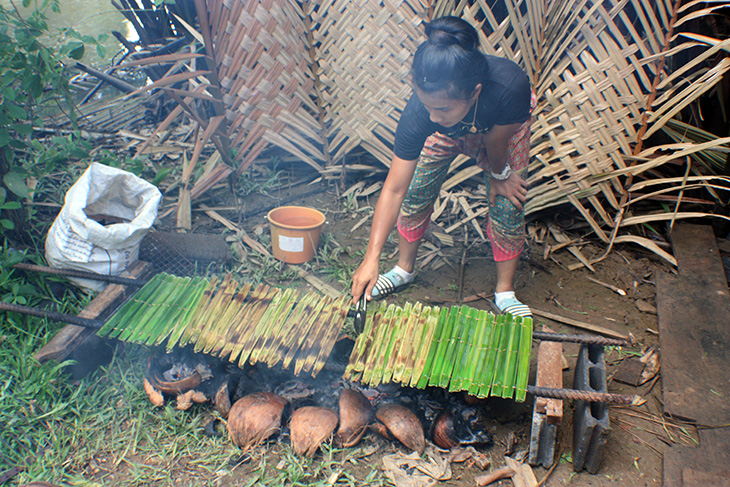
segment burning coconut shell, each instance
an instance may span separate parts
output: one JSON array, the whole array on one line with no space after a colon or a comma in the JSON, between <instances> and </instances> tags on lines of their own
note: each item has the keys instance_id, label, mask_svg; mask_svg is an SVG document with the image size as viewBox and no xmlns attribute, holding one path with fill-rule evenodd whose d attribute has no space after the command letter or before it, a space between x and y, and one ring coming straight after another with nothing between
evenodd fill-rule
<instances>
[{"instance_id":1,"label":"burning coconut shell","mask_svg":"<svg viewBox=\"0 0 730 487\"><path fill-rule=\"evenodd\" d=\"M321 444L331 437L338 423L338 416L336 412L327 408L315 406L306 406L293 411L290 423L291 443L296 453L303 456L312 457Z\"/></svg>"},{"instance_id":2,"label":"burning coconut shell","mask_svg":"<svg viewBox=\"0 0 730 487\"><path fill-rule=\"evenodd\" d=\"M228 415L227 427L229 435L233 443L245 450L256 446L274 434L280 429L283 412L288 403L285 399L271 392L260 392L246 395L234 403Z\"/></svg>"},{"instance_id":3,"label":"burning coconut shell","mask_svg":"<svg viewBox=\"0 0 730 487\"><path fill-rule=\"evenodd\" d=\"M357 391L349 389L343 389L340 394L339 401L339 426L336 436L337 443L343 447L351 447L356 445L363 437L371 420L372 414L372 407L368 399L361 393Z\"/></svg>"},{"instance_id":4,"label":"burning coconut shell","mask_svg":"<svg viewBox=\"0 0 730 487\"><path fill-rule=\"evenodd\" d=\"M491 436L485 431L476 430L469 421L459 414L455 414L447 408L436 417L432 425L431 432L431 436L434 443L440 447L446 449L451 449L460 446L479 444L486 444L491 442Z\"/></svg>"},{"instance_id":5,"label":"burning coconut shell","mask_svg":"<svg viewBox=\"0 0 730 487\"><path fill-rule=\"evenodd\" d=\"M401 442L406 447L421 454L425 449L425 436L422 424L414 413L409 409L399 404L392 403L381 406L376 413L376 418L386 427L390 434Z\"/></svg>"}]
</instances>

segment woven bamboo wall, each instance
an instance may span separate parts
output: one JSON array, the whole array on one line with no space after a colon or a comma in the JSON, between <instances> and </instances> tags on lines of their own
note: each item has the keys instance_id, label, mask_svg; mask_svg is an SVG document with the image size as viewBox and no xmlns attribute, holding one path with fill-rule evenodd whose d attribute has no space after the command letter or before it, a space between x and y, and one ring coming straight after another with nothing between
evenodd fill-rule
<instances>
[{"instance_id":1,"label":"woven bamboo wall","mask_svg":"<svg viewBox=\"0 0 730 487\"><path fill-rule=\"evenodd\" d=\"M730 63L721 63L700 78L690 76L683 91L670 84L663 60L681 48L667 49L673 27L683 21L678 1L607 0L591 2L572 0L506 0L499 2L442 0L430 3L425 0L318 0L302 3L292 0L209 0L207 4L230 138L247 166L268 145L280 146L319 170L339 162L350 151L360 145L388 166L396 123L411 91L408 77L411 55L423 37L422 21L445 14L460 15L481 29L483 51L513 59L527 71L539 100L533 123L531 194L526 209L528 214L566 203L574 205L603 242L631 241L649 248L671 262L673 258L647 239L618 231L640 222L667 221L666 214L627 218L635 176L652 179L647 171L678 157L692 158L701 148L681 144L661 148L666 152L656 157L656 148L643 149L643 138L657 131L701 90L707 91L730 67ZM446 188L478 173L460 162ZM484 201L473 197L464 213L483 211ZM677 211L671 219L697 215ZM690 179L700 175L694 167ZM708 53L723 47L712 46Z\"/></svg>"}]
</instances>

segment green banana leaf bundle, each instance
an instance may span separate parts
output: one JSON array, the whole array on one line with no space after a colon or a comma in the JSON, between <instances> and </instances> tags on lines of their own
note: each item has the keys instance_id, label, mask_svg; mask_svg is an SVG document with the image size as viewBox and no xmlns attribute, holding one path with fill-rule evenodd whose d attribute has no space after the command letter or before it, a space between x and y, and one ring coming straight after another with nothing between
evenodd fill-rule
<instances>
[{"instance_id":1,"label":"green banana leaf bundle","mask_svg":"<svg viewBox=\"0 0 730 487\"><path fill-rule=\"evenodd\" d=\"M344 377L374 387L382 383L391 382L422 389L431 386L445 388L452 392L463 391L478 397L496 396L524 402L529 374L533 327L532 318L514 317L508 314L498 315L466 306L434 307L406 303L403 307L383 304L373 313L368 315L362 332L355 343Z\"/></svg>"},{"instance_id":2,"label":"green banana leaf bundle","mask_svg":"<svg viewBox=\"0 0 730 487\"><path fill-rule=\"evenodd\" d=\"M264 285L239 284L228 274L222 280L197 277L179 277L163 273L155 276L116 312L97 333L101 336L146 345L165 345L168 350L178 347L191 346L193 350L221 357L242 366L259 362L274 366L280 363L287 368L293 365L296 374L307 372L316 377L329 356L346 318L350 303L349 297L332 298L314 293L304 293L291 289L279 289Z\"/></svg>"}]
</instances>

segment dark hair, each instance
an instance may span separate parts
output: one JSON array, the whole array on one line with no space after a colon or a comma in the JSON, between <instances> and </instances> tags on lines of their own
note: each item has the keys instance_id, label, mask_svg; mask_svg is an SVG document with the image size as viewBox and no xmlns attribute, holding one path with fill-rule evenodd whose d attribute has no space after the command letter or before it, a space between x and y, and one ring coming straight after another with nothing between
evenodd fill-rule
<instances>
[{"instance_id":1,"label":"dark hair","mask_svg":"<svg viewBox=\"0 0 730 487\"><path fill-rule=\"evenodd\" d=\"M465 20L452 16L438 18L427 24L425 30L428 39L419 46L414 56L411 73L414 85L423 92L431 93L445 90L450 98L465 99L470 97L476 86L487 75L488 69L486 58L479 50L479 39L476 29Z\"/></svg>"}]
</instances>

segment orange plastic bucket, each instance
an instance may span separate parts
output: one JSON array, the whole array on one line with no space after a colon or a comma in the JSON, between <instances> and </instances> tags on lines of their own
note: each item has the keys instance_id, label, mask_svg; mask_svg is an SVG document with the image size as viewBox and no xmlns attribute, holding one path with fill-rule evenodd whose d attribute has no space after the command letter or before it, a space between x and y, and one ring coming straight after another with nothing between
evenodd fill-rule
<instances>
[{"instance_id":1,"label":"orange plastic bucket","mask_svg":"<svg viewBox=\"0 0 730 487\"><path fill-rule=\"evenodd\" d=\"M322 227L326 219L324 214L317 210L311 208L296 206L286 206L273 209L266 215L270 225L272 248L274 257L287 263L298 264L307 262L313 258L316 252Z\"/></svg>"}]
</instances>

